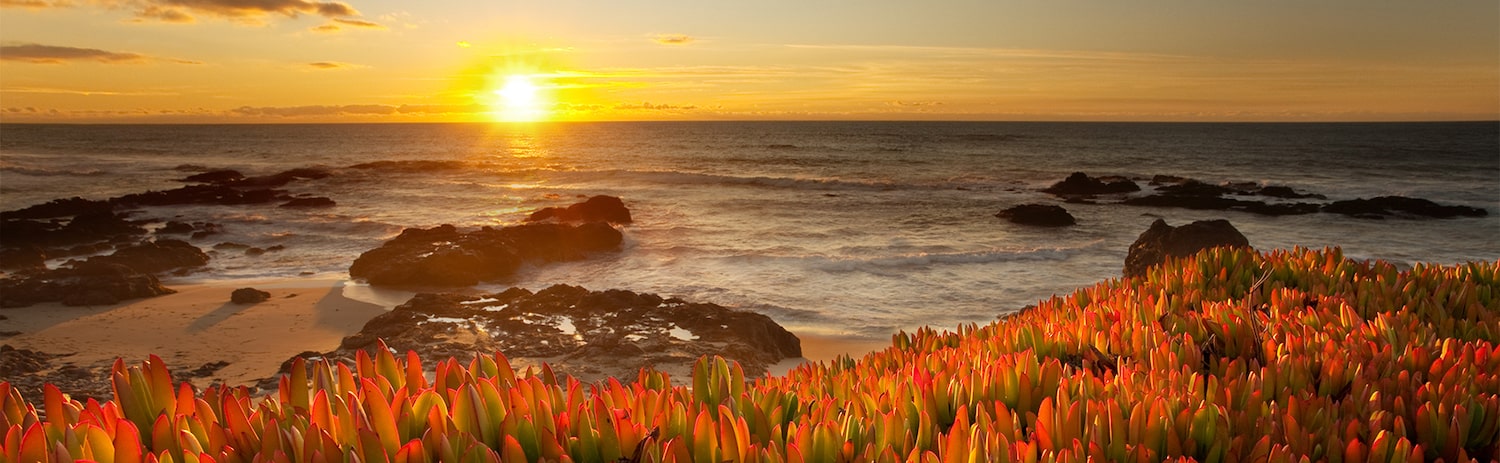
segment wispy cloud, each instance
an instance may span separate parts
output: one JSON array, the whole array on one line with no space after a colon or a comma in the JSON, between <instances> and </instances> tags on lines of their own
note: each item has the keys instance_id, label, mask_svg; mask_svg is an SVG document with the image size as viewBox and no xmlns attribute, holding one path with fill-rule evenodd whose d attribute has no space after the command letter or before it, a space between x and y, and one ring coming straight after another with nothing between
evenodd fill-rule
<instances>
[{"instance_id":1,"label":"wispy cloud","mask_svg":"<svg viewBox=\"0 0 1500 463\"><path fill-rule=\"evenodd\" d=\"M62 7L71 6L70 2L58 1L28 0L0 0L0 7L13 7L35 9Z\"/></svg>"},{"instance_id":2,"label":"wispy cloud","mask_svg":"<svg viewBox=\"0 0 1500 463\"><path fill-rule=\"evenodd\" d=\"M691 105L683 106L667 104L654 104L647 102L643 102L639 104L620 104L613 107L617 110L639 110L662 111L680 111L697 109L697 106Z\"/></svg>"},{"instance_id":3,"label":"wispy cloud","mask_svg":"<svg viewBox=\"0 0 1500 463\"><path fill-rule=\"evenodd\" d=\"M304 68L312 70L343 70L361 68L366 66L342 62L332 61L320 61L316 62L306 63Z\"/></svg>"},{"instance_id":4,"label":"wispy cloud","mask_svg":"<svg viewBox=\"0 0 1500 463\"><path fill-rule=\"evenodd\" d=\"M88 61L104 63L141 63L151 61L162 61L183 64L201 64L200 62L171 58L154 57L132 52L118 52L99 49L37 44L33 43L22 43L24 44L0 46L0 60L15 61L37 64L62 64L68 62L79 62Z\"/></svg>"},{"instance_id":5,"label":"wispy cloud","mask_svg":"<svg viewBox=\"0 0 1500 463\"><path fill-rule=\"evenodd\" d=\"M340 18L333 18L331 22L310 28L310 30L317 32L329 33L341 31L346 28L372 29L379 30L385 30L388 28L381 24L369 21L356 19Z\"/></svg>"},{"instance_id":6,"label":"wispy cloud","mask_svg":"<svg viewBox=\"0 0 1500 463\"><path fill-rule=\"evenodd\" d=\"M200 17L212 17L252 24L262 24L269 17L297 18L303 15L322 16L351 27L383 28L379 23L358 19L360 12L348 3L336 1L296 0L90 0L77 2L64 0L0 0L0 7L15 7L33 9L78 7L84 6L116 10L121 9L133 11L132 22L194 23Z\"/></svg>"},{"instance_id":7,"label":"wispy cloud","mask_svg":"<svg viewBox=\"0 0 1500 463\"><path fill-rule=\"evenodd\" d=\"M657 34L652 36L651 37L652 41L664 45L686 45L696 40L692 37L684 34Z\"/></svg>"},{"instance_id":8,"label":"wispy cloud","mask_svg":"<svg viewBox=\"0 0 1500 463\"><path fill-rule=\"evenodd\" d=\"M56 94L67 95L96 96L178 96L181 92L144 90L132 91L108 90L73 89L65 88L17 86L15 87L0 87L0 93Z\"/></svg>"}]
</instances>

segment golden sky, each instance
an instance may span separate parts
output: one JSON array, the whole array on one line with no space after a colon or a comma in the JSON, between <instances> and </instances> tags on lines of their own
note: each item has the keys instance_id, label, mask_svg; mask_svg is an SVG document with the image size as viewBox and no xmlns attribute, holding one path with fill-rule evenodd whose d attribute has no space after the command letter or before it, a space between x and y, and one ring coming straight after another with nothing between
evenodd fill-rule
<instances>
[{"instance_id":1,"label":"golden sky","mask_svg":"<svg viewBox=\"0 0 1500 463\"><path fill-rule=\"evenodd\" d=\"M1167 120L1171 121L1488 120L1500 119L1500 2L1489 0L1418 1L992 0L941 1L881 0L638 1L154 0L0 0L0 122L306 122L552 120Z\"/></svg>"}]
</instances>

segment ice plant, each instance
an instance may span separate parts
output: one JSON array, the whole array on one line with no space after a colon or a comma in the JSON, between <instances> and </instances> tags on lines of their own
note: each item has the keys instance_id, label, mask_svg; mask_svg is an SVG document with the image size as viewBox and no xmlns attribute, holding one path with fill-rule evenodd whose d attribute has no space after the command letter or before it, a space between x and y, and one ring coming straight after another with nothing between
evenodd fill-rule
<instances>
[{"instance_id":1,"label":"ice plant","mask_svg":"<svg viewBox=\"0 0 1500 463\"><path fill-rule=\"evenodd\" d=\"M1402 270L1386 263L1348 260L1337 250L1298 250L1263 253L1218 249L1166 264L1142 277L1106 282L1038 303L1036 308L991 324L896 334L891 347L869 355L800 366L784 376L746 379L737 364L718 358L699 359L689 387L673 387L664 373L644 369L634 380L584 384L549 370L515 372L502 353L424 365L414 352L398 356L380 348L349 365L296 361L274 395L254 399L246 389L174 385L162 361L154 356L136 367L117 361L111 377L116 398L105 403L72 401L54 387L24 392L0 382L0 452L4 461L197 462L742 462L833 462L1314 461L1347 462L1492 461L1500 457L1500 276L1496 262ZM22 394L41 393L40 410Z\"/></svg>"}]
</instances>

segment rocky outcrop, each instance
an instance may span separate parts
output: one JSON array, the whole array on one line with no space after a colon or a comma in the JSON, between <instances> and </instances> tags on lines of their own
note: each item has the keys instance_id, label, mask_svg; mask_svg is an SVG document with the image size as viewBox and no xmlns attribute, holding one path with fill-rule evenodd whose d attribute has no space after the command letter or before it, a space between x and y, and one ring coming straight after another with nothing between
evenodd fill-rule
<instances>
[{"instance_id":1,"label":"rocky outcrop","mask_svg":"<svg viewBox=\"0 0 1500 463\"><path fill-rule=\"evenodd\" d=\"M173 270L206 266L210 257L200 249L186 242L178 240L163 239L121 248L109 255L89 258L87 262L102 263L111 263L124 265L145 273L161 273Z\"/></svg>"},{"instance_id":2,"label":"rocky outcrop","mask_svg":"<svg viewBox=\"0 0 1500 463\"><path fill-rule=\"evenodd\" d=\"M1232 210L1272 216L1294 215L1315 213L1320 210L1320 205L1307 203L1273 202L1234 198L1225 196L1247 197L1256 195L1286 199L1316 198L1323 199L1321 195L1299 193L1289 187L1279 186L1262 187L1254 184L1230 183L1215 185L1179 177L1158 175L1152 181L1152 185L1160 185L1152 195L1125 199L1122 203L1127 205L1194 209L1199 210Z\"/></svg>"},{"instance_id":3,"label":"rocky outcrop","mask_svg":"<svg viewBox=\"0 0 1500 463\"><path fill-rule=\"evenodd\" d=\"M231 294L231 302L238 304L254 304L268 300L270 296L269 292L264 291L249 287L234 290Z\"/></svg>"},{"instance_id":4,"label":"rocky outcrop","mask_svg":"<svg viewBox=\"0 0 1500 463\"><path fill-rule=\"evenodd\" d=\"M1140 191L1140 187L1131 180L1121 177L1107 177L1093 178L1082 172L1075 172L1066 179L1040 191L1060 196L1089 196L1103 194L1126 193Z\"/></svg>"},{"instance_id":5,"label":"rocky outcrop","mask_svg":"<svg viewBox=\"0 0 1500 463\"><path fill-rule=\"evenodd\" d=\"M429 229L409 228L380 247L361 254L349 268L351 277L365 280L374 285L405 286L469 286L484 281L494 281L510 276L522 263L579 260L592 254L618 249L622 239L621 233L605 223L591 222L579 225L552 223L534 223L496 229L487 227L471 232L461 232L451 225L443 225Z\"/></svg>"},{"instance_id":6,"label":"rocky outcrop","mask_svg":"<svg viewBox=\"0 0 1500 463\"><path fill-rule=\"evenodd\" d=\"M332 199L325 197L309 197L305 198L296 198L280 205L279 207L286 208L313 208L334 207L337 203Z\"/></svg>"},{"instance_id":7,"label":"rocky outcrop","mask_svg":"<svg viewBox=\"0 0 1500 463\"><path fill-rule=\"evenodd\" d=\"M1075 225L1076 219L1062 207L1053 205L1024 204L1008 208L994 215L1018 224L1049 227L1057 227Z\"/></svg>"},{"instance_id":8,"label":"rocky outcrop","mask_svg":"<svg viewBox=\"0 0 1500 463\"><path fill-rule=\"evenodd\" d=\"M617 224L627 224L632 222L630 211L625 206L620 198L610 196L598 195L589 198L585 201L571 205L565 208L553 207L544 208L533 213L526 220L533 221L554 220L564 222L586 222L599 221Z\"/></svg>"},{"instance_id":9,"label":"rocky outcrop","mask_svg":"<svg viewBox=\"0 0 1500 463\"><path fill-rule=\"evenodd\" d=\"M60 302L65 305L75 306L108 305L131 299L150 297L174 293L170 289L163 287L155 276L122 264L90 260L73 266L10 278L0 279L0 307L23 307L45 302Z\"/></svg>"},{"instance_id":10,"label":"rocky outcrop","mask_svg":"<svg viewBox=\"0 0 1500 463\"><path fill-rule=\"evenodd\" d=\"M1144 275L1148 269L1164 262L1168 259L1191 256L1202 250L1221 246L1250 248L1249 240L1226 220L1199 221L1178 227L1172 227L1159 218L1131 245L1125 261L1123 273L1125 277L1134 277Z\"/></svg>"},{"instance_id":11,"label":"rocky outcrop","mask_svg":"<svg viewBox=\"0 0 1500 463\"><path fill-rule=\"evenodd\" d=\"M375 349L380 339L397 352L416 351L424 358L471 358L475 352L502 352L516 364L546 361L556 371L592 381L608 376L632 378L641 367L690 366L699 356L713 354L739 361L749 376L764 374L769 366L781 360L801 356L800 340L765 315L621 290L590 291L580 287L557 285L535 293L517 288L486 295L418 294L402 305L369 321L359 333L345 338L338 350L320 355L337 360L353 360L357 351Z\"/></svg>"},{"instance_id":12,"label":"rocky outcrop","mask_svg":"<svg viewBox=\"0 0 1500 463\"><path fill-rule=\"evenodd\" d=\"M1393 216L1411 216L1441 218L1468 217L1483 217L1489 213L1484 209L1462 206L1444 206L1425 199L1398 196L1383 196L1373 198L1336 201L1323 207L1324 212L1336 213L1354 217L1378 219Z\"/></svg>"}]
</instances>

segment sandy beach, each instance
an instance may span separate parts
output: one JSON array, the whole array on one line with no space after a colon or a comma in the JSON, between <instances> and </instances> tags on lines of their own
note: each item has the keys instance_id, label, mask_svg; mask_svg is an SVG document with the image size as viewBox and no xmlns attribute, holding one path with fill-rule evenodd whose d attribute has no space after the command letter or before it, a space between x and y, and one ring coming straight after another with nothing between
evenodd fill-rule
<instances>
[{"instance_id":1,"label":"sandy beach","mask_svg":"<svg viewBox=\"0 0 1500 463\"><path fill-rule=\"evenodd\" d=\"M68 365L89 368L106 366L118 357L134 363L153 354L160 356L179 377L201 387L211 384L251 385L276 373L286 359L306 351L325 352L336 348L344 337L358 332L368 320L404 302L412 292L381 289L332 277L170 285L178 293L106 306L70 307L54 303L1 311L0 332L19 332L1 340L0 344L56 355L53 370ZM808 335L800 335L805 358L784 361L771 371L777 375L805 361L828 361L840 355L859 356L889 346L889 341ZM231 292L241 287L253 287L270 293L270 299L256 304L237 304L229 301ZM218 362L228 363L205 377L187 378L182 373Z\"/></svg>"}]
</instances>

